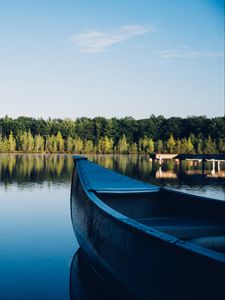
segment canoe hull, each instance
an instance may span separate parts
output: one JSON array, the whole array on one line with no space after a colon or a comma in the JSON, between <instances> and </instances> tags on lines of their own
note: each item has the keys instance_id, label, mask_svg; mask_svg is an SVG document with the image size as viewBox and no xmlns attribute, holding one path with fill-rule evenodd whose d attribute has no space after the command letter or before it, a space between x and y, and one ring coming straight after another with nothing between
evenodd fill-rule
<instances>
[{"instance_id":1,"label":"canoe hull","mask_svg":"<svg viewBox=\"0 0 225 300\"><path fill-rule=\"evenodd\" d=\"M127 218L121 218L107 210L94 193L85 189L85 185L75 165L72 183L71 192L71 212L73 227L79 244L83 251L88 255L98 271L102 273L106 281L111 285L120 291L121 298L146 299L224 299L224 283L225 275L224 266L221 262L195 252L182 246L182 241L175 239L171 239L168 235L168 241L160 235L160 231L157 235L153 229L152 233L145 231L143 226L133 226Z\"/></svg>"}]
</instances>

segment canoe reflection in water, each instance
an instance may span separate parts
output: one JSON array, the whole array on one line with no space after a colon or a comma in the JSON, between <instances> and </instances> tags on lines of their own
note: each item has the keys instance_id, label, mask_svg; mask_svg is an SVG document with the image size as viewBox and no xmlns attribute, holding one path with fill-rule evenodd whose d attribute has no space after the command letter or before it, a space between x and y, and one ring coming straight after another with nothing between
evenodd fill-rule
<instances>
[{"instance_id":1,"label":"canoe reflection in water","mask_svg":"<svg viewBox=\"0 0 225 300\"><path fill-rule=\"evenodd\" d=\"M75 254L72 261L71 265L70 274L70 300L112 300L119 299L119 296L115 294L115 293L104 281L96 271L94 267L91 263L88 258L80 247Z\"/></svg>"}]
</instances>

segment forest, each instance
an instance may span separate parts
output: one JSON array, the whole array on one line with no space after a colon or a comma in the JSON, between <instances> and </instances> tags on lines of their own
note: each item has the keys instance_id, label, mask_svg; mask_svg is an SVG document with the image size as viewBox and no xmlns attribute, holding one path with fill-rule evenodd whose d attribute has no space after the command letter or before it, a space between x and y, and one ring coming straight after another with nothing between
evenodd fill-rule
<instances>
[{"instance_id":1,"label":"forest","mask_svg":"<svg viewBox=\"0 0 225 300\"><path fill-rule=\"evenodd\" d=\"M225 117L208 118L205 116L193 116L185 118L176 117L166 118L162 116L157 116L151 115L149 118L137 120L131 117L117 118L106 118L102 117L90 118L85 117L74 119L47 119L27 117L22 116L14 119L7 116L0 118L0 152L15 152L48 153L97 153L101 154L118 153L124 154L149 153L157 152L162 153L225 153Z\"/></svg>"}]
</instances>

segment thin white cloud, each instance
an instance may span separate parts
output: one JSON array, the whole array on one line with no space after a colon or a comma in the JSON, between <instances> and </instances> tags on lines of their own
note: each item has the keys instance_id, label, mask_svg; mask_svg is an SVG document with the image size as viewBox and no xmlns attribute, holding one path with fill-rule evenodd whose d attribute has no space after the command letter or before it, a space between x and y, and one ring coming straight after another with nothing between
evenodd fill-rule
<instances>
[{"instance_id":1,"label":"thin white cloud","mask_svg":"<svg viewBox=\"0 0 225 300\"><path fill-rule=\"evenodd\" d=\"M70 40L81 52L86 53L100 53L105 51L109 49L112 45L120 43L125 41L133 37L142 35L154 31L153 27L135 24L131 25L127 25L116 28L111 30L105 31L87 30L79 34L72 36Z\"/></svg>"},{"instance_id":2,"label":"thin white cloud","mask_svg":"<svg viewBox=\"0 0 225 300\"><path fill-rule=\"evenodd\" d=\"M165 59L182 58L190 58L207 57L214 58L223 56L223 53L219 52L209 52L192 50L190 47L178 47L180 48L169 49L163 50L158 53L161 57Z\"/></svg>"}]
</instances>

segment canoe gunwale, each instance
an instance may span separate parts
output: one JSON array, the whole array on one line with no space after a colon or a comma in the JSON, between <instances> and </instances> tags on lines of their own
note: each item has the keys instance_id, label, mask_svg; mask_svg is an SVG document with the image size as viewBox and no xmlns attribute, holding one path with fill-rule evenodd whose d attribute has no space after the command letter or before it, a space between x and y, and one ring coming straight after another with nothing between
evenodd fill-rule
<instances>
[{"instance_id":1,"label":"canoe gunwale","mask_svg":"<svg viewBox=\"0 0 225 300\"><path fill-rule=\"evenodd\" d=\"M99 190L90 190L94 192L94 193L101 194L146 194L151 193L155 193L159 192L157 191L151 190L153 191L147 190L135 190L121 189L115 190L117 189L110 189L112 190L108 189L103 189Z\"/></svg>"},{"instance_id":2,"label":"canoe gunwale","mask_svg":"<svg viewBox=\"0 0 225 300\"><path fill-rule=\"evenodd\" d=\"M113 209L100 200L96 193L109 193L113 194L130 193L134 193L133 189L132 191L123 190L115 190L99 191L89 190L86 185L86 181L83 176L82 171L79 165L79 161L81 158L77 159L75 158L76 163L74 169L73 176L76 168L79 179L81 185L84 192L89 200L89 203L103 215L109 219L137 235L142 235L142 237L146 239L150 239L154 238L171 245L175 247L181 248L186 251L191 252L197 255L203 256L211 260L212 259L219 262L225 262L225 256L221 253L208 249L202 247L191 243L187 241L184 241L171 235L157 230L149 226L142 224L138 222L133 219L126 216ZM160 191L160 189L155 191L144 191L144 193L156 193ZM197 196L198 200L203 200L208 198ZM166 188L162 188L162 190L166 191L170 191L172 190ZM172 191L173 193L185 194L180 192ZM188 197L192 195L185 193ZM140 193L140 190L135 192Z\"/></svg>"},{"instance_id":3,"label":"canoe gunwale","mask_svg":"<svg viewBox=\"0 0 225 300\"><path fill-rule=\"evenodd\" d=\"M223 201L218 199L212 198L210 198L198 195L195 194L195 195L185 192L183 192L171 189L172 188L165 187L161 187L160 190L163 191L168 192L172 194L178 195L182 195L187 197L192 198L193 196L199 200L197 201L203 201L212 202L216 203L221 204L221 201Z\"/></svg>"}]
</instances>

